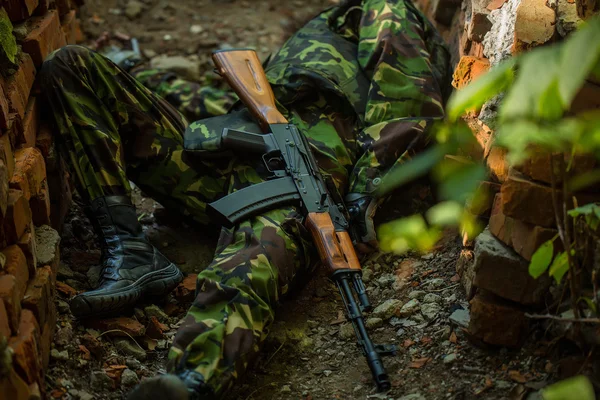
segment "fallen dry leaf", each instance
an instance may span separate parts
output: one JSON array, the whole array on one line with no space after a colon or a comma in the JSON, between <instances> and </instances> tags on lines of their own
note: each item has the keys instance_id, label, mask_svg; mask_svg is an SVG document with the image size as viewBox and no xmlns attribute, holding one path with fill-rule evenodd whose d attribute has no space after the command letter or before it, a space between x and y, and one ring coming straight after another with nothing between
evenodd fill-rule
<instances>
[{"instance_id":1,"label":"fallen dry leaf","mask_svg":"<svg viewBox=\"0 0 600 400\"><path fill-rule=\"evenodd\" d=\"M483 387L479 389L474 392L475 396L478 396L494 386L492 379L488 376L486 376L485 380L484 385Z\"/></svg>"},{"instance_id":2,"label":"fallen dry leaf","mask_svg":"<svg viewBox=\"0 0 600 400\"><path fill-rule=\"evenodd\" d=\"M92 359L90 351L88 350L86 346L82 345L78 345L80 350L83 354L82 358L85 360L90 360Z\"/></svg>"},{"instance_id":3,"label":"fallen dry leaf","mask_svg":"<svg viewBox=\"0 0 600 400\"><path fill-rule=\"evenodd\" d=\"M452 276L450 280L452 282L458 282L460 280L460 276L457 274L456 274Z\"/></svg>"},{"instance_id":4,"label":"fallen dry leaf","mask_svg":"<svg viewBox=\"0 0 600 400\"><path fill-rule=\"evenodd\" d=\"M126 365L110 365L109 367L104 369L106 373L111 379L115 380L119 380L123 372L127 367Z\"/></svg>"},{"instance_id":5,"label":"fallen dry leaf","mask_svg":"<svg viewBox=\"0 0 600 400\"><path fill-rule=\"evenodd\" d=\"M50 395L52 398L59 399L63 397L66 393L67 392L66 389L62 388L60 389L55 389L51 391Z\"/></svg>"},{"instance_id":6,"label":"fallen dry leaf","mask_svg":"<svg viewBox=\"0 0 600 400\"><path fill-rule=\"evenodd\" d=\"M416 343L416 342L410 339L406 339L403 343L403 345L401 345L405 348L408 348Z\"/></svg>"},{"instance_id":7,"label":"fallen dry leaf","mask_svg":"<svg viewBox=\"0 0 600 400\"><path fill-rule=\"evenodd\" d=\"M516 370L509 370L508 373L509 376L511 380L512 380L519 383L525 383L529 380L527 378L518 371Z\"/></svg>"},{"instance_id":8,"label":"fallen dry leaf","mask_svg":"<svg viewBox=\"0 0 600 400\"><path fill-rule=\"evenodd\" d=\"M428 344L432 342L432 339L430 337L426 336L422 337L420 341L421 341L422 344Z\"/></svg>"},{"instance_id":9,"label":"fallen dry leaf","mask_svg":"<svg viewBox=\"0 0 600 400\"><path fill-rule=\"evenodd\" d=\"M330 322L330 325L335 325L340 324L346 321L346 319L344 313L340 310L338 310L338 314L336 319Z\"/></svg>"},{"instance_id":10,"label":"fallen dry leaf","mask_svg":"<svg viewBox=\"0 0 600 400\"><path fill-rule=\"evenodd\" d=\"M77 294L76 290L70 286L62 282L58 281L57 281L55 285L56 289L61 293L69 297L73 297Z\"/></svg>"},{"instance_id":11,"label":"fallen dry leaf","mask_svg":"<svg viewBox=\"0 0 600 400\"><path fill-rule=\"evenodd\" d=\"M399 265L395 272L398 281L404 282L409 280L414 272L414 265L419 261L411 259L404 259Z\"/></svg>"},{"instance_id":12,"label":"fallen dry leaf","mask_svg":"<svg viewBox=\"0 0 600 400\"><path fill-rule=\"evenodd\" d=\"M457 336L455 332L453 331L450 336L449 341L452 343L456 344L457 342Z\"/></svg>"},{"instance_id":13,"label":"fallen dry leaf","mask_svg":"<svg viewBox=\"0 0 600 400\"><path fill-rule=\"evenodd\" d=\"M408 365L410 368L414 368L419 369L423 367L431 358L427 357L422 358L416 359L409 363Z\"/></svg>"}]
</instances>

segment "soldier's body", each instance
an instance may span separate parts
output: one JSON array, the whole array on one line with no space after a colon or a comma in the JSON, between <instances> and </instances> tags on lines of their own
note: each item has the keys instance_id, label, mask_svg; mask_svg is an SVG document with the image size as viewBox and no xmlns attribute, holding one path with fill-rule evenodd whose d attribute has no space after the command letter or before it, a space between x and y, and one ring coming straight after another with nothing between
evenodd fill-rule
<instances>
[{"instance_id":1,"label":"soldier's body","mask_svg":"<svg viewBox=\"0 0 600 400\"><path fill-rule=\"evenodd\" d=\"M103 270L100 288L75 297L71 305L74 315L84 317L118 310L131 305L146 294L165 294L182 279L179 270L146 241L130 201L130 180L168 209L178 210L201 224L209 223L205 205L244 187L262 181L268 175L259 158L236 155L224 157L211 152L213 140L225 127L260 132L242 104L230 109L235 99L232 93L202 87L161 71L139 70L130 75L102 56L80 46L69 46L53 54L42 67L42 82L79 193L90 204L89 215L100 236L103 253ZM426 130L434 120L441 118L448 85L448 55L438 35L408 0L354 0L320 14L290 38L265 67L281 112L306 135L323 173L332 177L341 195L352 194L351 199L364 218L360 221L365 242L375 239L369 221L374 211L373 191L389 169L423 148L427 144ZM292 205L253 216L231 230L222 230L213 262L198 275L196 298L176 336L169 356L168 371L185 383L191 395L206 398L223 393L243 371L259 349L274 318L274 307L293 284L297 273L314 265L313 249L302 222L303 218ZM146 390L162 390L159 381L157 386L141 387L137 393L139 399Z\"/></svg>"}]
</instances>

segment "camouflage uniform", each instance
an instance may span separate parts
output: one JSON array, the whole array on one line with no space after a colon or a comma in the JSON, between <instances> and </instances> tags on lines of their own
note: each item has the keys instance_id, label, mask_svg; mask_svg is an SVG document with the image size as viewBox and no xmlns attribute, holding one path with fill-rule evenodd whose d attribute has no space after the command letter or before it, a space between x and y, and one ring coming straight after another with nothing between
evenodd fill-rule
<instances>
[{"instance_id":1,"label":"camouflage uniform","mask_svg":"<svg viewBox=\"0 0 600 400\"><path fill-rule=\"evenodd\" d=\"M281 112L307 136L322 171L332 177L340 192L370 193L394 164L402 162L427 144L426 130L433 121L442 117L449 76L448 54L438 34L408 0L355 0L324 12L303 26L268 63L266 70ZM219 155L213 141L225 126L260 132L243 106L238 104L227 114L236 97L230 93L202 87L160 71L137 71L134 78L100 55L81 47L70 46L54 54L46 63L41 77L80 192L87 197L130 194L129 179L166 207L181 210L199 223L207 224L206 204L263 179L268 175L259 160L238 155ZM292 285L297 273L306 271L314 255L300 217L292 206L265 212L228 231L223 228L213 262L198 275L197 296L177 334L169 358L168 370L195 369L217 393L221 393L243 372L265 338L274 317L274 307Z\"/></svg>"}]
</instances>

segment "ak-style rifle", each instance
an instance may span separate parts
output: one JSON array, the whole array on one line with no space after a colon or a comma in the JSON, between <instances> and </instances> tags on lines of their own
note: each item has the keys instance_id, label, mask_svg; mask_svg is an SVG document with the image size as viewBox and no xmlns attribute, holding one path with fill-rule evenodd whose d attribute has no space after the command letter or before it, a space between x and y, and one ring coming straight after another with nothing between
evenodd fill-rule
<instances>
[{"instance_id":1,"label":"ak-style rifle","mask_svg":"<svg viewBox=\"0 0 600 400\"><path fill-rule=\"evenodd\" d=\"M221 149L256 153L261 156L267 169L272 173L271 179L235 192L209 205L208 212L215 221L230 227L249 216L282 205L296 204L305 216L305 225L311 234L322 262L326 267L330 278L338 287L344 304L347 318L352 324L378 389L384 391L390 389L390 382L380 356L394 354L397 349L392 345L374 345L369 336L361 313L372 309L362 279L361 267L350 236L347 214L343 201L334 201L321 174L308 142L302 133L279 112L275 103L274 94L256 54L252 49L216 51L213 58L217 71L231 86L264 132L259 134L224 128L221 139Z\"/></svg>"}]
</instances>

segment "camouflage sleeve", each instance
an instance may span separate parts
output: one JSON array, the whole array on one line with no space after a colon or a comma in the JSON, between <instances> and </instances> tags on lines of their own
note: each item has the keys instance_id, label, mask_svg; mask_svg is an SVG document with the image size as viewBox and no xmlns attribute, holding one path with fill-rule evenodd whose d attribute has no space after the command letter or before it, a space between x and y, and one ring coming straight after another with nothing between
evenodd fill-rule
<instances>
[{"instance_id":1,"label":"camouflage sleeve","mask_svg":"<svg viewBox=\"0 0 600 400\"><path fill-rule=\"evenodd\" d=\"M361 193L373 192L387 172L396 164L404 162L427 145L427 130L434 121L443 117L444 113L443 105L448 94L450 73L449 54L437 32L409 0L366 0L363 4L363 13L358 29L358 59L363 70L371 79L364 119L366 128L357 136L364 152L355 165L350 182L350 192Z\"/></svg>"}]
</instances>

